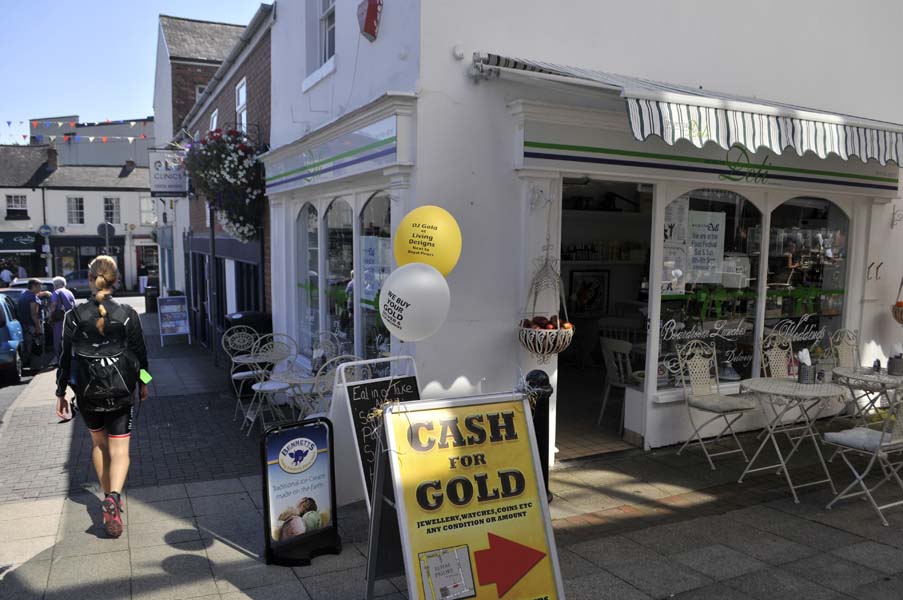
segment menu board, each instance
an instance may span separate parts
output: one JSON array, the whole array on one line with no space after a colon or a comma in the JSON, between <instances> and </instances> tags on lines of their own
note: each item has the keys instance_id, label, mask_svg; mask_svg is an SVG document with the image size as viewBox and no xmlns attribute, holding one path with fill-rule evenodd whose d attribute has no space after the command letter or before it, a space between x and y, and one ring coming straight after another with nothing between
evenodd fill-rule
<instances>
[{"instance_id":1,"label":"menu board","mask_svg":"<svg viewBox=\"0 0 903 600\"><path fill-rule=\"evenodd\" d=\"M722 268L725 240L725 213L721 212L695 211L689 211L689 246L688 251L689 273L688 279L693 283L705 283L722 284Z\"/></svg>"},{"instance_id":2,"label":"menu board","mask_svg":"<svg viewBox=\"0 0 903 600\"><path fill-rule=\"evenodd\" d=\"M664 240L666 243L679 244L684 244L687 240L688 219L689 207L689 196L681 196L668 204L665 209L664 228Z\"/></svg>"},{"instance_id":3,"label":"menu board","mask_svg":"<svg viewBox=\"0 0 903 600\"><path fill-rule=\"evenodd\" d=\"M183 335L188 335L190 340L190 331L188 309L186 296L171 296L158 298L158 305L159 327L162 345L164 336Z\"/></svg>"}]
</instances>

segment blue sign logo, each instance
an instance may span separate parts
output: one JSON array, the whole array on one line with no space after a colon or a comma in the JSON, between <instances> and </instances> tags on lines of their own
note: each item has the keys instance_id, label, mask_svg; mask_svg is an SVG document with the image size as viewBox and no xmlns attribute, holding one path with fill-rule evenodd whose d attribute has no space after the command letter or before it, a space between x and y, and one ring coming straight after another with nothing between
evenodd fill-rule
<instances>
[{"instance_id":1,"label":"blue sign logo","mask_svg":"<svg viewBox=\"0 0 903 600\"><path fill-rule=\"evenodd\" d=\"M41 235L45 237L50 236L52 232L52 228L48 225L46 224L42 224L38 229L38 233Z\"/></svg>"}]
</instances>

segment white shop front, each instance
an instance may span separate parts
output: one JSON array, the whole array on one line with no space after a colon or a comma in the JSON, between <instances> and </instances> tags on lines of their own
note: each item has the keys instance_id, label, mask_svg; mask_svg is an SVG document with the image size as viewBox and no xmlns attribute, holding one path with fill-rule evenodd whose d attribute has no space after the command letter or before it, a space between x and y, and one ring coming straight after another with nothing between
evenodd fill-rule
<instances>
[{"instance_id":1,"label":"white shop front","mask_svg":"<svg viewBox=\"0 0 903 600\"><path fill-rule=\"evenodd\" d=\"M872 220L872 207L897 197L903 126L520 59L481 54L474 59L474 75L482 85L508 86L508 109L515 122L515 171L521 181L526 213L524 235L532 241L526 269L542 251L544 228L551 228L569 315L577 332L570 348L549 364L556 373L558 459L622 448L618 439L649 449L683 442L692 434L677 367L676 344L699 338L717 346L722 391L736 393L739 380L760 375L760 340L774 330L790 335L795 349L809 348L830 377L830 336L840 328L859 330L864 341L871 335L863 321L863 304L892 299L876 297L874 286L883 263L869 249L888 224ZM623 409L614 400L600 416L604 384L599 338L623 340L635 375L623 392ZM740 430L762 427L760 418L749 416L740 421ZM586 92L598 96L591 109L584 100ZM713 426L702 435L716 435L721 429ZM531 87L543 90L541 94L523 93ZM545 309L557 314L554 300Z\"/></svg>"},{"instance_id":2,"label":"white shop front","mask_svg":"<svg viewBox=\"0 0 903 600\"><path fill-rule=\"evenodd\" d=\"M272 231L274 329L298 338L302 360L311 360L319 336L336 336L345 351L368 359L402 353L416 356L423 398L512 389L521 374L538 367L549 373L556 389L551 408L551 453L561 459L633 445L654 448L685 440L692 431L674 371L674 347L685 339L705 339L717 344L724 391L736 391L736 380L760 373L759 340L772 329L789 332L797 343L826 349L831 332L841 328L863 329L862 305L878 299L872 285L877 261L869 250L882 229L872 217L872 208L898 196L899 155L903 148L902 126L520 60L487 55L475 59L471 78L462 72L455 104L425 94L388 94L265 156ZM379 285L394 266L390 237L405 213L425 203L443 206L459 220L465 241L461 261L448 279L453 299L448 322L432 339L405 345L387 335L376 310ZM560 266L568 314L578 333L566 352L542 364L518 345L517 330L531 276L547 242ZM630 382L622 395L615 389L601 425L597 424L605 384L598 343L601 334L629 341L633 370L646 374L643 383ZM549 300L543 311L559 314L558 301ZM740 429L762 426L754 417L741 422Z\"/></svg>"}]
</instances>

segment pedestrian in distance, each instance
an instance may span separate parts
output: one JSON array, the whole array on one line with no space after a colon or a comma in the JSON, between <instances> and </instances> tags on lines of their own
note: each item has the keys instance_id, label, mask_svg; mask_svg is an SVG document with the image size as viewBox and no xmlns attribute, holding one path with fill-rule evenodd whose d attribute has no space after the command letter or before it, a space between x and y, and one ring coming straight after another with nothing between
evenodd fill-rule
<instances>
[{"instance_id":1,"label":"pedestrian in distance","mask_svg":"<svg viewBox=\"0 0 903 600\"><path fill-rule=\"evenodd\" d=\"M22 355L23 361L23 367L33 370L43 368L44 343L45 339L44 332L43 306L42 298L50 294L42 290L42 285L39 279L30 279L27 284L27 288L20 296L17 303L17 318L22 326L24 351Z\"/></svg>"},{"instance_id":2,"label":"pedestrian in distance","mask_svg":"<svg viewBox=\"0 0 903 600\"><path fill-rule=\"evenodd\" d=\"M0 281L3 285L3 287L9 287L12 282L13 278L13 274L8 263L3 263L2 267L2 271L0 271Z\"/></svg>"},{"instance_id":3,"label":"pedestrian in distance","mask_svg":"<svg viewBox=\"0 0 903 600\"><path fill-rule=\"evenodd\" d=\"M19 264L17 271L17 277L21 279L26 279L28 276L27 272L23 265Z\"/></svg>"},{"instance_id":4,"label":"pedestrian in distance","mask_svg":"<svg viewBox=\"0 0 903 600\"><path fill-rule=\"evenodd\" d=\"M67 289L67 283L64 277L57 276L53 278L54 291L52 294L50 302L50 318L53 334L53 341L54 357L51 366L56 366L59 360L61 349L64 316L68 311L75 307L76 303L73 293Z\"/></svg>"},{"instance_id":5,"label":"pedestrian in distance","mask_svg":"<svg viewBox=\"0 0 903 600\"><path fill-rule=\"evenodd\" d=\"M135 390L137 386L140 401L145 401L149 392L147 385L139 383L142 370L147 370L147 354L140 321L134 309L114 301L110 296L119 276L115 260L102 254L89 264L89 281L93 298L67 312L63 321L62 346L57 373L57 416L63 420L71 418L72 408L66 397L67 386L73 389L77 406L91 435L93 464L103 491L102 511L105 531L110 537L117 538L123 533L121 495L130 465L129 450Z\"/></svg>"}]
</instances>

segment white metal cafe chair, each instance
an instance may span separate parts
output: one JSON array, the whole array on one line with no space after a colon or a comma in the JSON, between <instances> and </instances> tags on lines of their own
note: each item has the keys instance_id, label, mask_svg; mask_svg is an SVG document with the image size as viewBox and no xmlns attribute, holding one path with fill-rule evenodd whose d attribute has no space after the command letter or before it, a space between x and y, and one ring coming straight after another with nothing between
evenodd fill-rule
<instances>
[{"instance_id":1,"label":"white metal cafe chair","mask_svg":"<svg viewBox=\"0 0 903 600\"><path fill-rule=\"evenodd\" d=\"M903 480L900 475L903 464L903 398L897 393L879 428L857 427L842 431L825 433L823 437L826 444L833 445L853 474L854 480L825 507L830 509L840 500L864 496L878 514L884 527L889 525L883 512L891 507L903 505L903 499L879 505L873 494L886 483L893 480L903 494ZM869 487L866 480L876 465L881 469L882 478ZM862 470L858 470L855 463L849 459L851 454L867 457L868 461ZM892 462L892 457L896 457L896 462Z\"/></svg>"},{"instance_id":2,"label":"white metal cafe chair","mask_svg":"<svg viewBox=\"0 0 903 600\"><path fill-rule=\"evenodd\" d=\"M612 387L624 390L630 382L631 372L630 356L633 346L630 342L618 339L600 337L600 340L605 368L604 387L601 406L596 425L601 425ZM623 431L625 405L621 412L621 422L619 431Z\"/></svg>"},{"instance_id":3,"label":"white metal cafe chair","mask_svg":"<svg viewBox=\"0 0 903 600\"><path fill-rule=\"evenodd\" d=\"M253 352L256 361L252 368L257 375L255 383L251 386L254 393L251 401L246 410L242 426L248 425L248 436L254 424L259 419L262 431L266 429L268 425L287 420L281 406L276 401L276 396L287 391L290 387L288 383L272 380L270 376L273 370L285 361L293 360L294 349L286 337L279 334L273 334L261 337ZM266 420L269 413L270 421Z\"/></svg>"},{"instance_id":4,"label":"white metal cafe chair","mask_svg":"<svg viewBox=\"0 0 903 600\"><path fill-rule=\"evenodd\" d=\"M716 468L711 457L737 453L741 453L745 462L749 460L733 429L733 425L744 415L758 409L758 404L754 398L746 395L726 395L721 393L719 385L717 356L715 346L699 340L694 340L682 345L677 345L677 354L686 405L691 426L694 430L692 436L686 440L677 453L679 455L694 440L698 442L712 470ZM706 445L717 443L727 432L732 436L737 448L710 453ZM709 424L720 420L724 421L725 426L718 435L707 441L703 440L700 432ZM696 425L693 414L694 410L712 415L700 425Z\"/></svg>"},{"instance_id":5,"label":"white metal cafe chair","mask_svg":"<svg viewBox=\"0 0 903 600\"><path fill-rule=\"evenodd\" d=\"M833 422L836 418L845 416L850 417L853 421L865 425L867 421L869 413L876 408L875 404L880 400L882 389L880 385L862 388L863 382L860 381L855 389L850 386L850 395L843 410L834 416L829 422ZM842 368L855 369L860 367L859 338L857 330L839 329L830 338L832 352L836 367Z\"/></svg>"},{"instance_id":6,"label":"white metal cafe chair","mask_svg":"<svg viewBox=\"0 0 903 600\"><path fill-rule=\"evenodd\" d=\"M221 342L223 349L230 358L230 379L236 398L236 402L233 421L237 418L239 412L245 414L246 408L242 400L245 384L255 382L258 376L248 363L243 364L235 361L235 357L250 354L260 338L257 331L247 326L239 325L227 329L222 336Z\"/></svg>"},{"instance_id":7,"label":"white metal cafe chair","mask_svg":"<svg viewBox=\"0 0 903 600\"><path fill-rule=\"evenodd\" d=\"M327 362L318 370L313 387L310 392L311 414L326 415L330 413L333 391L336 378L336 373L340 365L345 363L364 360L356 355L345 354L333 358ZM367 376L357 373L350 379L355 380L367 379ZM362 369L370 369L366 365Z\"/></svg>"},{"instance_id":8,"label":"white metal cafe chair","mask_svg":"<svg viewBox=\"0 0 903 600\"><path fill-rule=\"evenodd\" d=\"M761 356L763 375L767 377L778 378L787 378L795 376L793 365L793 351L791 339L787 336L773 331L763 339L761 346Z\"/></svg>"}]
</instances>

